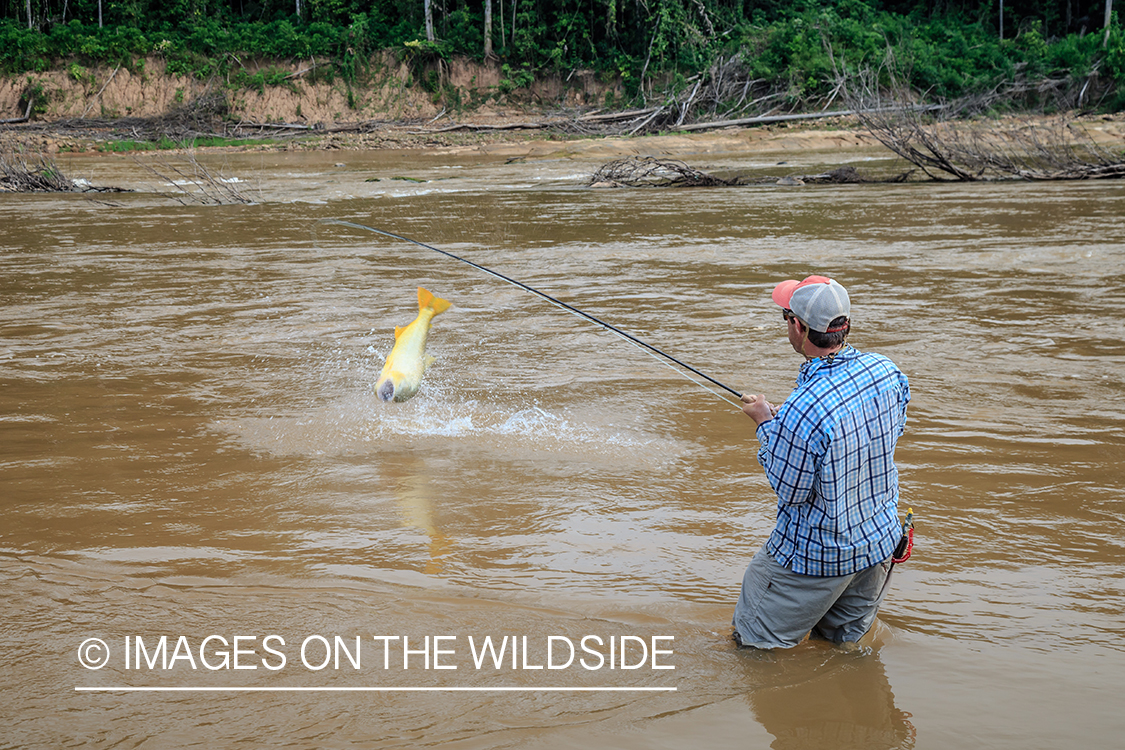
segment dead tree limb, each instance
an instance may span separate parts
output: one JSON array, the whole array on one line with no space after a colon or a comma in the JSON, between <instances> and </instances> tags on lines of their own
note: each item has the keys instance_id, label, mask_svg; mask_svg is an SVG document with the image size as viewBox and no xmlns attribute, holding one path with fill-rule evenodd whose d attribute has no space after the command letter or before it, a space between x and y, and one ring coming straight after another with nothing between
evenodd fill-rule
<instances>
[{"instance_id":1,"label":"dead tree limb","mask_svg":"<svg viewBox=\"0 0 1125 750\"><path fill-rule=\"evenodd\" d=\"M46 154L34 154L29 162L25 154L13 150L5 149L0 155L0 191L11 192L76 192L80 189L74 182L65 176L54 161Z\"/></svg>"},{"instance_id":2,"label":"dead tree limb","mask_svg":"<svg viewBox=\"0 0 1125 750\"><path fill-rule=\"evenodd\" d=\"M166 192L162 194L182 205L194 204L199 205L247 204L254 202L238 190L232 182L215 176L203 165L198 162L193 153L188 152L182 158L182 163L178 164L163 156L155 165L134 157L134 161L148 172L173 188L173 192Z\"/></svg>"},{"instance_id":3,"label":"dead tree limb","mask_svg":"<svg viewBox=\"0 0 1125 750\"><path fill-rule=\"evenodd\" d=\"M29 100L23 117L0 120L0 124L15 124L28 122L34 105L34 100Z\"/></svg>"},{"instance_id":4,"label":"dead tree limb","mask_svg":"<svg viewBox=\"0 0 1125 750\"><path fill-rule=\"evenodd\" d=\"M647 156L633 156L612 161L599 168L591 177L588 184L592 186L605 187L709 187L734 185L733 181L714 176L691 167L681 161Z\"/></svg>"}]
</instances>

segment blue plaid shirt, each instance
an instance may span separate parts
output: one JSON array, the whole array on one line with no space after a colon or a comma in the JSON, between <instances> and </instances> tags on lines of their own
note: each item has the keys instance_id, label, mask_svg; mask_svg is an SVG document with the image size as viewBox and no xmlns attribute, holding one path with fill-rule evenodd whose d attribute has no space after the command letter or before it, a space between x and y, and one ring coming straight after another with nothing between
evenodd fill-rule
<instances>
[{"instance_id":1,"label":"blue plaid shirt","mask_svg":"<svg viewBox=\"0 0 1125 750\"><path fill-rule=\"evenodd\" d=\"M854 573L888 559L902 533L898 515L898 473L893 459L897 438L903 433L910 394L907 378L888 358L846 347L831 360L817 359L804 363L794 390L781 406L776 417L757 426L758 459L778 497L778 521L765 547L778 562L798 573L817 576L839 576Z\"/></svg>"}]
</instances>

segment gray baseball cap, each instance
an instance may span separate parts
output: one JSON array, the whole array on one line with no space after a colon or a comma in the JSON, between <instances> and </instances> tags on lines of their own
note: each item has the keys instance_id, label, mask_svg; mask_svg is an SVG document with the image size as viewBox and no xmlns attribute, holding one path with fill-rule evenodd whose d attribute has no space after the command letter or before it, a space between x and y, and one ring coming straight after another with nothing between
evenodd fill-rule
<instances>
[{"instance_id":1,"label":"gray baseball cap","mask_svg":"<svg viewBox=\"0 0 1125 750\"><path fill-rule=\"evenodd\" d=\"M823 333L833 333L848 330L848 324L833 328L829 327L832 321L842 316L850 319L850 301L846 289L835 281L826 277L813 275L801 281L787 280L777 285L771 295L773 300L782 307L790 310L811 329Z\"/></svg>"}]
</instances>

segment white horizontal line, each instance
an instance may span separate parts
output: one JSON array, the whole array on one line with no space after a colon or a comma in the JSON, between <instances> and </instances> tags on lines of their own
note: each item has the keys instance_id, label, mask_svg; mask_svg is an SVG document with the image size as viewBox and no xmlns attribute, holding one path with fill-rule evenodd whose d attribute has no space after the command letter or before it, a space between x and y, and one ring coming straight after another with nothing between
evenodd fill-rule
<instances>
[{"instance_id":1,"label":"white horizontal line","mask_svg":"<svg viewBox=\"0 0 1125 750\"><path fill-rule=\"evenodd\" d=\"M332 687L328 686L314 687L170 687L117 686L99 687L75 686L75 692L490 692L494 691L511 692L675 692L677 687L528 687L508 686L486 687Z\"/></svg>"}]
</instances>

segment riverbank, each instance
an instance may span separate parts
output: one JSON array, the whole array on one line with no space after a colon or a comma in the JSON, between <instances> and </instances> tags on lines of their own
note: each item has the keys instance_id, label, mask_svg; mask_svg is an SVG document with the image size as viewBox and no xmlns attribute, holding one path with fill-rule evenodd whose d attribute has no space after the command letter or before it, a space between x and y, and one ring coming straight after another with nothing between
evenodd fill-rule
<instances>
[{"instance_id":1,"label":"riverbank","mask_svg":"<svg viewBox=\"0 0 1125 750\"><path fill-rule=\"evenodd\" d=\"M406 64L388 57L379 60L378 71L365 86L315 78L315 63L246 62L247 71L285 73L285 84L238 90L169 73L162 58L149 58L133 66L81 66L0 79L0 118L14 120L31 113L31 121L0 125L0 147L45 154L143 149L160 140L164 149L180 147L192 137L213 131L226 137L194 141L194 146L249 151L412 149L484 149L514 156L569 150L635 153L641 142L645 153L752 151L765 153L883 148L852 116L631 137L631 121L606 122L614 108L603 106L621 96L616 84L582 70L568 76L538 79L524 90L506 90L498 65L460 60L443 69L447 91L457 91L457 107L412 83L413 78ZM1073 117L1093 143L1112 149L1125 148L1125 114ZM998 127L1015 129L1031 119L1016 117L996 121ZM31 89L38 92L34 112L26 106Z\"/></svg>"},{"instance_id":2,"label":"riverbank","mask_svg":"<svg viewBox=\"0 0 1125 750\"><path fill-rule=\"evenodd\" d=\"M453 152L481 152L513 158L540 156L558 153L616 156L643 153L670 156L738 152L772 154L821 151L848 152L887 151L856 117L843 116L751 126L731 126L696 132L676 132L634 136L611 133L580 133L567 126L571 121L555 112L511 111L477 112L458 119L445 115L438 121L385 121L365 123L362 128L345 123L322 129L279 131L253 137L207 139L191 147L201 151L216 150L236 152L406 150L449 150ZM0 149L48 156L112 151L151 150L157 146L130 135L129 120L79 120L61 119L0 126ZM1068 117L1070 124L1081 132L1078 137L1112 153L1125 152L1125 114ZM988 122L990 127L1011 132L1024 128L1045 127L1059 118L1012 116ZM187 150L183 143L166 141L159 149L172 152Z\"/></svg>"}]
</instances>

